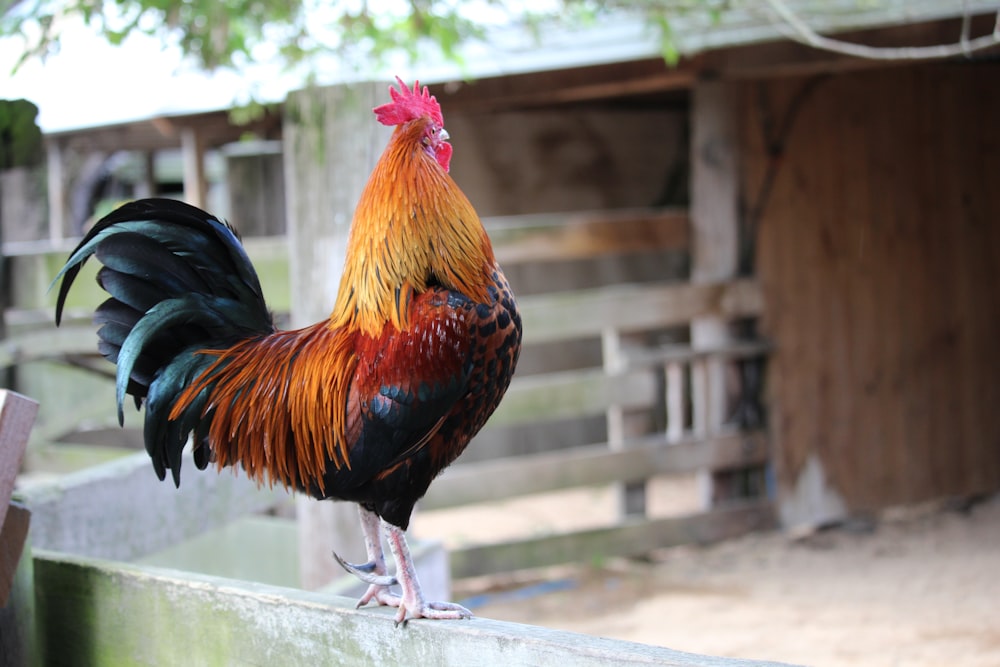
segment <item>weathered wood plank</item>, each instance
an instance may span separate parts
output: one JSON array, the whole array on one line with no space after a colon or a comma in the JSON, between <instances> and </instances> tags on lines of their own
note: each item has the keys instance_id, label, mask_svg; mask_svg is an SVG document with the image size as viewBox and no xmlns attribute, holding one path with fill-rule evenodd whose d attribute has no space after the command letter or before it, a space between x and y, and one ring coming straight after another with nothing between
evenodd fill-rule
<instances>
[{"instance_id":1,"label":"weathered wood plank","mask_svg":"<svg viewBox=\"0 0 1000 667\"><path fill-rule=\"evenodd\" d=\"M525 342L530 344L599 336L603 328L611 323L624 332L668 327L684 324L697 317L714 316L729 318L757 315L762 311L763 303L759 287L754 280L735 280L723 283L685 284L626 285L537 296L533 295L520 298L518 304L524 324Z\"/></svg>"},{"instance_id":2,"label":"weathered wood plank","mask_svg":"<svg viewBox=\"0 0 1000 667\"><path fill-rule=\"evenodd\" d=\"M736 122L738 111L734 101L736 87L728 81L701 81L694 87L692 96L691 195L692 247L691 279L693 283L718 282L734 278L738 273L740 237L739 229L741 190ZM725 360L716 357L705 357L691 367L693 427L696 431L713 432L724 424L728 407ZM716 312L693 317L690 327L692 345L696 347L719 347L732 339L727 319ZM703 501L706 507L718 500L722 488L713 475L705 475Z\"/></svg>"},{"instance_id":3,"label":"weathered wood plank","mask_svg":"<svg viewBox=\"0 0 1000 667\"><path fill-rule=\"evenodd\" d=\"M45 665L103 664L210 665L237 664L275 664L526 665L571 664L575 666L637 665L733 667L768 664L682 653L669 649L477 618L464 621L414 621L396 628L393 609L355 609L354 600L289 589L192 574L183 575L155 568L112 563L47 552L35 552L38 632Z\"/></svg>"},{"instance_id":4,"label":"weathered wood plank","mask_svg":"<svg viewBox=\"0 0 1000 667\"><path fill-rule=\"evenodd\" d=\"M327 318L337 295L354 208L373 168L387 143L390 133L389 127L371 121L371 108L385 101L387 84L381 81L322 87L312 87L291 93L286 104L283 125L288 233L291 280L292 326L305 326ZM339 566L329 557L334 548L361 547L355 509L342 504L319 503L303 498L298 501L298 513L308 528L300 532L303 581L309 587L322 585L341 574Z\"/></svg>"},{"instance_id":5,"label":"weathered wood plank","mask_svg":"<svg viewBox=\"0 0 1000 667\"><path fill-rule=\"evenodd\" d=\"M727 318L758 314L763 306L759 286L752 280L738 280L726 283L697 285L681 284L628 285L552 294L527 296L519 299L519 306L524 320L526 344L599 336L604 328L611 322L621 331L633 331L684 324L694 317L712 314ZM81 324L37 331L26 334L12 336L0 344L0 367L29 361L52 358L64 354L92 354L96 348L94 327Z\"/></svg>"},{"instance_id":6,"label":"weathered wood plank","mask_svg":"<svg viewBox=\"0 0 1000 667\"><path fill-rule=\"evenodd\" d=\"M25 506L17 502L11 501L6 511L6 515L0 530L0 607L6 606L13 585L16 571L23 552L30 524L31 513Z\"/></svg>"},{"instance_id":7,"label":"weathered wood plank","mask_svg":"<svg viewBox=\"0 0 1000 667\"><path fill-rule=\"evenodd\" d=\"M695 347L687 345L666 345L654 348L631 350L625 353L625 364L627 368L633 369L704 360L709 357L725 360L758 357L768 353L774 348L768 341L733 341L710 347Z\"/></svg>"},{"instance_id":8,"label":"weathered wood plank","mask_svg":"<svg viewBox=\"0 0 1000 667\"><path fill-rule=\"evenodd\" d=\"M0 342L0 368L30 362L51 359L58 359L68 355L96 354L97 340L94 326L78 325L32 331L28 333L13 335Z\"/></svg>"},{"instance_id":9,"label":"weathered wood plank","mask_svg":"<svg viewBox=\"0 0 1000 667\"><path fill-rule=\"evenodd\" d=\"M1000 231L1000 203L988 176L1000 170L1000 153L983 149L1000 141L1000 128L988 120L1000 114L1000 90L990 84L1000 73L997 63L976 71L929 65L831 76L804 98L778 164L773 160L773 141L760 137L763 118L781 116L814 83L805 78L778 78L747 90L742 119L745 191L757 193L766 177L774 180L759 222L758 269L769 307L761 322L766 335L779 343L768 365L767 390L784 515L789 524L823 522L847 513L947 496L995 491L1000 485L1000 423L993 417L1000 395L999 364L1000 290L996 289ZM920 115L900 115L897 109L927 101Z\"/></svg>"},{"instance_id":10,"label":"weathered wood plank","mask_svg":"<svg viewBox=\"0 0 1000 667\"><path fill-rule=\"evenodd\" d=\"M8 506L22 462L29 437L39 407L36 401L5 389L0 389L0 526L4 521Z\"/></svg>"},{"instance_id":11,"label":"weathered wood plank","mask_svg":"<svg viewBox=\"0 0 1000 667\"><path fill-rule=\"evenodd\" d=\"M689 222L686 212L678 210L635 209L622 211L609 211L567 214L545 214L490 218L483 221L490 235L498 261L506 268L521 263L559 261L640 252L653 252L686 248L689 241Z\"/></svg>"},{"instance_id":12,"label":"weathered wood plank","mask_svg":"<svg viewBox=\"0 0 1000 667\"><path fill-rule=\"evenodd\" d=\"M35 617L34 575L33 560L30 554L30 544L25 544L24 556L19 559L10 596L5 606L0 609L0 665L18 666L37 665L42 664L38 659Z\"/></svg>"},{"instance_id":13,"label":"weathered wood plank","mask_svg":"<svg viewBox=\"0 0 1000 667\"><path fill-rule=\"evenodd\" d=\"M482 575L621 556L641 556L660 548L689 544L703 544L734 537L754 531L772 529L777 526L773 509L769 504L755 503L710 511L685 517L623 521L615 526L513 541L460 548L450 552L453 577L460 578Z\"/></svg>"},{"instance_id":14,"label":"weathered wood plank","mask_svg":"<svg viewBox=\"0 0 1000 667\"><path fill-rule=\"evenodd\" d=\"M609 377L600 369L585 369L514 378L502 402L489 420L492 426L565 418L603 413L612 402L631 407L649 406L654 397L655 383L651 372L637 371Z\"/></svg>"},{"instance_id":15,"label":"weathered wood plank","mask_svg":"<svg viewBox=\"0 0 1000 667\"><path fill-rule=\"evenodd\" d=\"M51 443L75 431L79 430L82 424L94 425L101 424L111 427L118 427L114 403L114 388L112 380L108 380L107 393L95 392L78 401L71 402L62 410L50 412L45 421L34 428L33 435L37 442ZM126 426L131 426L132 413L126 413Z\"/></svg>"},{"instance_id":16,"label":"weathered wood plank","mask_svg":"<svg viewBox=\"0 0 1000 667\"><path fill-rule=\"evenodd\" d=\"M548 453L453 465L438 477L420 503L421 510L439 509L577 487L643 480L655 475L688 473L703 469L728 468L765 462L768 456L767 439L762 433L719 435L701 440L690 439L670 444L660 435L629 441L627 448L612 452L604 443Z\"/></svg>"},{"instance_id":17,"label":"weathered wood plank","mask_svg":"<svg viewBox=\"0 0 1000 667\"><path fill-rule=\"evenodd\" d=\"M205 138L196 126L186 126L181 128L180 134L183 169L183 182L184 198L188 203L201 208L205 208L207 199L207 181L205 167L205 153L206 149Z\"/></svg>"}]
</instances>

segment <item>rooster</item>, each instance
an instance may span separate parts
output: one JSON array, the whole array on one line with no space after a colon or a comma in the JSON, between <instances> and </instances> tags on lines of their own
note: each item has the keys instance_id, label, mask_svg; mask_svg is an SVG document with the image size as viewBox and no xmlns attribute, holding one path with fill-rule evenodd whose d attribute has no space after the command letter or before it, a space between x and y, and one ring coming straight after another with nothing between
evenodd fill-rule
<instances>
[{"instance_id":1,"label":"rooster","mask_svg":"<svg viewBox=\"0 0 1000 667\"><path fill-rule=\"evenodd\" d=\"M509 284L495 259L491 243L472 205L448 174L452 150L437 100L416 83L411 90L398 77L399 89L389 87L391 102L373 109L378 122L395 128L361 195L354 214L338 296L328 319L296 331L277 330L265 302L258 278L232 227L198 208L167 199L145 199L126 204L100 220L81 241L54 281L60 282L55 317L60 323L67 294L82 265L93 255L102 264L97 281L111 296L96 309L100 354L117 365L116 398L120 424L126 393L144 410L144 443L160 480L168 469L179 486L182 451L191 435L197 468L239 466L258 484L277 484L318 498L358 503L368 562L352 565L334 554L343 567L369 585L357 606L372 602L397 607L396 624L415 618L452 619L472 616L461 604L425 600L405 537L413 508L435 476L458 457L500 402L515 369L521 342L521 322ZM380 536L384 535L397 565L394 577L388 572Z\"/></svg>"}]
</instances>

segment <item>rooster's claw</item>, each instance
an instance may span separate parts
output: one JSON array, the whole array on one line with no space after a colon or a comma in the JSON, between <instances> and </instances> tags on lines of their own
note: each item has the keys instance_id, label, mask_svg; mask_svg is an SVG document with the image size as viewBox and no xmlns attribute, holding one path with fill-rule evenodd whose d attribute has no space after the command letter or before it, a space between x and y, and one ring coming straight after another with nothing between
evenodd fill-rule
<instances>
[{"instance_id":1,"label":"rooster's claw","mask_svg":"<svg viewBox=\"0 0 1000 667\"><path fill-rule=\"evenodd\" d=\"M344 569L355 576L363 582L371 585L388 587L398 583L396 577L388 574L377 574L376 564L372 561L362 564L355 564L348 562L334 552L333 556Z\"/></svg>"}]
</instances>

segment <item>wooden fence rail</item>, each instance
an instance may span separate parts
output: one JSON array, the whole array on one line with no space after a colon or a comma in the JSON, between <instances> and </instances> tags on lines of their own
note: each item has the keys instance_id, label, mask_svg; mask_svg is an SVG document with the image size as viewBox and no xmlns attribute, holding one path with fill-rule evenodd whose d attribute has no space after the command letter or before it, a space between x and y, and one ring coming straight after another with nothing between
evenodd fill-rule
<instances>
[{"instance_id":1,"label":"wooden fence rail","mask_svg":"<svg viewBox=\"0 0 1000 667\"><path fill-rule=\"evenodd\" d=\"M767 462L768 453L766 439L761 433L733 433L709 438L697 438L666 444L661 433L634 439L626 449L612 450L605 444L583 446L552 452L453 465L436 480L419 504L422 510L433 510L564 489L643 480L655 475L689 473L704 469L723 469Z\"/></svg>"}]
</instances>

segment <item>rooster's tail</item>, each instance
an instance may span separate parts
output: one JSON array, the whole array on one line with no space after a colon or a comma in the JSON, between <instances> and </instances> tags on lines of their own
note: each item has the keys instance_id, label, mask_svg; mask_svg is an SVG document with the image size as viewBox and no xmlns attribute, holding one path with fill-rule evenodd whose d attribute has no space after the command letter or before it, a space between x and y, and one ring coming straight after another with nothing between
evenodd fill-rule
<instances>
[{"instance_id":1,"label":"rooster's tail","mask_svg":"<svg viewBox=\"0 0 1000 667\"><path fill-rule=\"evenodd\" d=\"M55 280L61 280L56 307L56 323L60 322L68 291L86 260L93 254L102 265L97 282L112 296L97 308L94 321L101 325L98 333L100 354L117 365L117 400L119 421L123 423L123 405L126 393L133 396L137 407L146 404L144 439L158 476L163 479L168 467L178 485L181 453L189 432L195 430L195 443L201 443L210 425L201 417L207 395L190 402L177 420L168 419L176 397L213 362L214 356L196 353L201 350L225 349L242 340L263 336L274 331L273 319L264 302L258 277L233 229L202 210L174 200L146 199L127 204L97 222L72 254ZM208 446L195 447L195 462L204 469L211 456Z\"/></svg>"}]
</instances>

